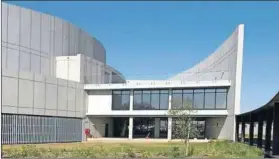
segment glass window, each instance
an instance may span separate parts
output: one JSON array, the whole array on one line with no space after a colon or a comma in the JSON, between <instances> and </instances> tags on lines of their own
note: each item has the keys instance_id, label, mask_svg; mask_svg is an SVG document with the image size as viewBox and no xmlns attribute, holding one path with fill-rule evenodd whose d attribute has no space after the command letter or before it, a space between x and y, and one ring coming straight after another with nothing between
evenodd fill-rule
<instances>
[{"instance_id":1,"label":"glass window","mask_svg":"<svg viewBox=\"0 0 279 159\"><path fill-rule=\"evenodd\" d=\"M119 110L119 108L120 108L122 104L121 103L121 94L113 94L112 99L112 110Z\"/></svg>"},{"instance_id":2,"label":"glass window","mask_svg":"<svg viewBox=\"0 0 279 159\"><path fill-rule=\"evenodd\" d=\"M134 91L134 94L142 94L142 91L136 90L138 91Z\"/></svg>"},{"instance_id":3,"label":"glass window","mask_svg":"<svg viewBox=\"0 0 279 159\"><path fill-rule=\"evenodd\" d=\"M216 93L216 109L226 109L227 107L227 93Z\"/></svg>"},{"instance_id":4,"label":"glass window","mask_svg":"<svg viewBox=\"0 0 279 159\"><path fill-rule=\"evenodd\" d=\"M144 102L142 103L144 107L144 109L148 109L146 110L151 109L151 100L150 91L143 91L142 99L143 97L142 101Z\"/></svg>"},{"instance_id":5,"label":"glass window","mask_svg":"<svg viewBox=\"0 0 279 159\"><path fill-rule=\"evenodd\" d=\"M121 90L122 94L129 95L130 95L130 91L122 91Z\"/></svg>"},{"instance_id":6,"label":"glass window","mask_svg":"<svg viewBox=\"0 0 279 159\"><path fill-rule=\"evenodd\" d=\"M160 110L167 110L168 109L169 101L169 94L163 93L165 94L160 94Z\"/></svg>"},{"instance_id":7,"label":"glass window","mask_svg":"<svg viewBox=\"0 0 279 159\"><path fill-rule=\"evenodd\" d=\"M204 89L196 89L195 88L194 93L203 93L204 91Z\"/></svg>"},{"instance_id":8,"label":"glass window","mask_svg":"<svg viewBox=\"0 0 279 159\"><path fill-rule=\"evenodd\" d=\"M203 109L204 103L204 90L202 89L196 89L198 90L194 90L194 109Z\"/></svg>"},{"instance_id":9,"label":"glass window","mask_svg":"<svg viewBox=\"0 0 279 159\"><path fill-rule=\"evenodd\" d=\"M160 95L158 90L158 93L153 93L152 91L151 98L151 105L153 109L160 109L159 104L160 106Z\"/></svg>"},{"instance_id":10,"label":"glass window","mask_svg":"<svg viewBox=\"0 0 279 159\"><path fill-rule=\"evenodd\" d=\"M164 110L168 109L168 101L169 91L167 90L137 90L135 91L134 92L134 109L137 110L160 110L160 109Z\"/></svg>"},{"instance_id":11,"label":"glass window","mask_svg":"<svg viewBox=\"0 0 279 159\"><path fill-rule=\"evenodd\" d=\"M182 94L173 94L172 97L172 106L171 104L172 109L181 109L182 107Z\"/></svg>"},{"instance_id":12,"label":"glass window","mask_svg":"<svg viewBox=\"0 0 279 159\"><path fill-rule=\"evenodd\" d=\"M113 91L112 94L112 110L129 110L130 102L130 95L129 91Z\"/></svg>"},{"instance_id":13,"label":"glass window","mask_svg":"<svg viewBox=\"0 0 279 159\"><path fill-rule=\"evenodd\" d=\"M184 92L182 93L193 94L193 90L191 89L186 89L182 91Z\"/></svg>"},{"instance_id":14,"label":"glass window","mask_svg":"<svg viewBox=\"0 0 279 159\"><path fill-rule=\"evenodd\" d=\"M172 93L175 94L179 93L180 95L182 92L182 90L172 90Z\"/></svg>"},{"instance_id":15,"label":"glass window","mask_svg":"<svg viewBox=\"0 0 279 159\"><path fill-rule=\"evenodd\" d=\"M193 93L184 93L183 96L183 106L189 108L193 108Z\"/></svg>"},{"instance_id":16,"label":"glass window","mask_svg":"<svg viewBox=\"0 0 279 159\"><path fill-rule=\"evenodd\" d=\"M208 94L206 91L205 96L205 109L215 109L215 92L213 93L209 92Z\"/></svg>"},{"instance_id":17,"label":"glass window","mask_svg":"<svg viewBox=\"0 0 279 159\"><path fill-rule=\"evenodd\" d=\"M152 90L151 93L153 94L157 93L158 94L161 92L158 90Z\"/></svg>"},{"instance_id":18,"label":"glass window","mask_svg":"<svg viewBox=\"0 0 279 159\"><path fill-rule=\"evenodd\" d=\"M130 102L130 95L126 94L123 94L122 97L122 101L121 102L123 103L121 103L123 110L129 110Z\"/></svg>"},{"instance_id":19,"label":"glass window","mask_svg":"<svg viewBox=\"0 0 279 159\"><path fill-rule=\"evenodd\" d=\"M142 109L142 94L134 94L133 101L134 99L133 105L133 109L138 110Z\"/></svg>"},{"instance_id":20,"label":"glass window","mask_svg":"<svg viewBox=\"0 0 279 159\"><path fill-rule=\"evenodd\" d=\"M205 92L208 92L215 93L215 89L205 89Z\"/></svg>"},{"instance_id":21,"label":"glass window","mask_svg":"<svg viewBox=\"0 0 279 159\"><path fill-rule=\"evenodd\" d=\"M169 94L169 91L167 90L160 90L160 93Z\"/></svg>"},{"instance_id":22,"label":"glass window","mask_svg":"<svg viewBox=\"0 0 279 159\"><path fill-rule=\"evenodd\" d=\"M216 92L222 92L226 93L227 91L227 89L223 88L218 88L217 87Z\"/></svg>"}]
</instances>

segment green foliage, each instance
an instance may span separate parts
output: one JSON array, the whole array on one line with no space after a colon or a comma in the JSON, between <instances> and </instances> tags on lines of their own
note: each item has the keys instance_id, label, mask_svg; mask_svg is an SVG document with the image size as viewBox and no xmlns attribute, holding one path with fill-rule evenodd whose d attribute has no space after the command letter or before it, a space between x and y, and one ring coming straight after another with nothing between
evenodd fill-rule
<instances>
[{"instance_id":1,"label":"green foliage","mask_svg":"<svg viewBox=\"0 0 279 159\"><path fill-rule=\"evenodd\" d=\"M150 152L143 150L139 153L141 154L140 157L143 158L150 158L152 156Z\"/></svg>"},{"instance_id":2,"label":"green foliage","mask_svg":"<svg viewBox=\"0 0 279 159\"><path fill-rule=\"evenodd\" d=\"M168 115L172 116L174 121L173 123L175 126L173 127L174 129L172 133L175 138L184 139L184 142L187 143L189 138L192 136L195 136L199 134L199 132L197 129L192 123L194 119L191 115L194 111L191 103L183 103L183 106L179 101L173 100L172 101L172 107L175 108L181 108L179 109L172 109L168 111Z\"/></svg>"},{"instance_id":3,"label":"green foliage","mask_svg":"<svg viewBox=\"0 0 279 159\"><path fill-rule=\"evenodd\" d=\"M186 145L182 143L154 143L142 144L136 143L138 144L98 144L100 145L95 144L84 146L79 145L70 147L53 147L55 146L42 147L31 145L16 146L7 148L4 147L2 150L3 157L16 158L154 158L175 157L173 158L182 157L186 157ZM188 151L188 156L199 157L208 157L231 158L257 158L263 157L263 152L259 149L245 144L232 142L228 141L211 141L208 143L194 143L189 146Z\"/></svg>"},{"instance_id":4,"label":"green foliage","mask_svg":"<svg viewBox=\"0 0 279 159\"><path fill-rule=\"evenodd\" d=\"M131 158L135 158L136 156L136 155L133 151L133 150L129 148L128 150L127 148L127 157Z\"/></svg>"},{"instance_id":5,"label":"green foliage","mask_svg":"<svg viewBox=\"0 0 279 159\"><path fill-rule=\"evenodd\" d=\"M174 147L171 147L169 154L170 158L171 157L177 158L180 157L181 154L180 147L176 146L172 146Z\"/></svg>"}]
</instances>

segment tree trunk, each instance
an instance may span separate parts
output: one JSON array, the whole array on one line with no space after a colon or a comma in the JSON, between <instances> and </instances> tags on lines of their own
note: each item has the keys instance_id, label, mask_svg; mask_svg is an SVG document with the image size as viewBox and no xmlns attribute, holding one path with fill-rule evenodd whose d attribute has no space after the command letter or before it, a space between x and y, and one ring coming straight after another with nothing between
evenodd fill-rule
<instances>
[{"instance_id":1,"label":"tree trunk","mask_svg":"<svg viewBox=\"0 0 279 159\"><path fill-rule=\"evenodd\" d=\"M187 138L186 149L186 156L188 156L189 143L190 131L191 126L190 128L191 124L189 121L188 126Z\"/></svg>"}]
</instances>

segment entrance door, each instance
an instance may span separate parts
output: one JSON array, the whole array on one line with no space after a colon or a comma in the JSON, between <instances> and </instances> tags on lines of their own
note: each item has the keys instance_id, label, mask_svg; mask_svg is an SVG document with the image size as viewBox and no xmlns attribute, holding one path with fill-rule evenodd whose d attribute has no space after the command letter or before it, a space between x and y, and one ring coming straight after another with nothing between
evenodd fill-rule
<instances>
[{"instance_id":1,"label":"entrance door","mask_svg":"<svg viewBox=\"0 0 279 159\"><path fill-rule=\"evenodd\" d=\"M108 137L108 124L105 124L105 137Z\"/></svg>"}]
</instances>

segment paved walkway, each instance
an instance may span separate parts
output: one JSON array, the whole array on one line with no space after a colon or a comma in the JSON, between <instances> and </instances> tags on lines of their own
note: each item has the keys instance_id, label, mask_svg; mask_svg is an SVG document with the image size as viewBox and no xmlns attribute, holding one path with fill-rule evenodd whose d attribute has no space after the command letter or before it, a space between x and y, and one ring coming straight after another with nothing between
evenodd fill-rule
<instances>
[{"instance_id":1,"label":"paved walkway","mask_svg":"<svg viewBox=\"0 0 279 159\"><path fill-rule=\"evenodd\" d=\"M153 143L160 143L177 142L184 142L184 140L177 140L177 139L169 141L168 139L135 139L119 138L88 138L86 142L94 142L111 143L144 143L148 142ZM202 143L209 142L209 140L203 139L193 139L189 141L192 143Z\"/></svg>"}]
</instances>

